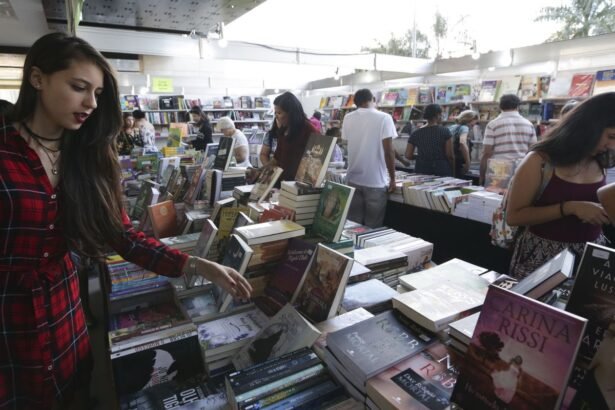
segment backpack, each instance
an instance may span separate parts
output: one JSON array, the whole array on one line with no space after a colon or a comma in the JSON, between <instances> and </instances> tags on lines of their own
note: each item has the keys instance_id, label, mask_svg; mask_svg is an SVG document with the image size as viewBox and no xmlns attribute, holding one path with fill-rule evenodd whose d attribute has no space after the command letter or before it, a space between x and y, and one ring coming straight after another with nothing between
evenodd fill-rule
<instances>
[{"instance_id":1,"label":"backpack","mask_svg":"<svg viewBox=\"0 0 615 410\"><path fill-rule=\"evenodd\" d=\"M503 197L500 206L494 212L492 216L492 222L490 231L491 243L495 246L510 250L514 245L516 239L522 231L521 227L515 226L511 226L506 222L507 216L506 210L508 202L508 197L514 178L514 174L508 184L508 188ZM535 203L542 195L552 176L554 171L553 166L547 161L542 163L541 172L541 184L533 202Z\"/></svg>"}]
</instances>

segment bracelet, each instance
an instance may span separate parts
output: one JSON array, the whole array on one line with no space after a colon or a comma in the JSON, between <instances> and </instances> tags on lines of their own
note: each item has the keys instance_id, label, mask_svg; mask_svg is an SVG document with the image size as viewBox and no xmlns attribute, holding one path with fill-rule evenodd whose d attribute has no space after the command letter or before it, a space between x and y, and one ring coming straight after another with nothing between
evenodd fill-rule
<instances>
[{"instance_id":1,"label":"bracelet","mask_svg":"<svg viewBox=\"0 0 615 410\"><path fill-rule=\"evenodd\" d=\"M566 216L564 212L564 202L566 201L561 201L560 204L560 211L561 217L565 217Z\"/></svg>"},{"instance_id":2,"label":"bracelet","mask_svg":"<svg viewBox=\"0 0 615 410\"><path fill-rule=\"evenodd\" d=\"M192 273L194 277L197 273L197 264L198 258L191 256L189 262L189 266L192 270Z\"/></svg>"}]
</instances>

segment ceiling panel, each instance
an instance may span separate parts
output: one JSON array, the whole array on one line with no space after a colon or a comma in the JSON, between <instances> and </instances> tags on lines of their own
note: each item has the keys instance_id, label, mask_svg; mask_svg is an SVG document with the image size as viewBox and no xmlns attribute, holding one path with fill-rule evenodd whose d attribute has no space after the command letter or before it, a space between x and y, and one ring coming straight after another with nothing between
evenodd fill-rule
<instances>
[{"instance_id":1,"label":"ceiling panel","mask_svg":"<svg viewBox=\"0 0 615 410\"><path fill-rule=\"evenodd\" d=\"M217 23L222 22L228 24L265 1L264 0L103 0L86 0L84 3L82 25L98 25L131 29L144 29L158 31L166 31L189 32L193 30L200 31L205 33L214 29ZM65 0L43 0L43 5L47 19L52 21L66 20Z\"/></svg>"}]
</instances>

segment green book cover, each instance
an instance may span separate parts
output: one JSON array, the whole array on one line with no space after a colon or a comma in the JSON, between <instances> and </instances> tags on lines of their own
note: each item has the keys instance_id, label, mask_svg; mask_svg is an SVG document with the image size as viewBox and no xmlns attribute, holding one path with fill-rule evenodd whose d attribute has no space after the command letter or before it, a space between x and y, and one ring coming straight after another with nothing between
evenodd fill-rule
<instances>
[{"instance_id":1,"label":"green book cover","mask_svg":"<svg viewBox=\"0 0 615 410\"><path fill-rule=\"evenodd\" d=\"M312 232L315 236L319 236L330 242L335 242L339 240L345 223L348 211L355 189L352 187L329 181L327 181L323 189L313 223Z\"/></svg>"}]
</instances>

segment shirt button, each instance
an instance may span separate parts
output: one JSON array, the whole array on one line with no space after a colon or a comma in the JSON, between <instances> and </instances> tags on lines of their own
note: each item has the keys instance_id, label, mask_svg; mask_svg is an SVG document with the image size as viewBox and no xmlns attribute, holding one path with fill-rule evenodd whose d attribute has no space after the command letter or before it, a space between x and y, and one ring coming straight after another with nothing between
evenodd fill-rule
<instances>
[{"instance_id":1,"label":"shirt button","mask_svg":"<svg viewBox=\"0 0 615 410\"><path fill-rule=\"evenodd\" d=\"M50 230L53 230L54 228L54 224L50 224L49 227Z\"/></svg>"},{"instance_id":2,"label":"shirt button","mask_svg":"<svg viewBox=\"0 0 615 410\"><path fill-rule=\"evenodd\" d=\"M43 255L43 257L47 258L49 255L48 251L47 253L46 251Z\"/></svg>"},{"instance_id":3,"label":"shirt button","mask_svg":"<svg viewBox=\"0 0 615 410\"><path fill-rule=\"evenodd\" d=\"M51 199L56 199L57 195L56 194L52 194L51 197Z\"/></svg>"},{"instance_id":4,"label":"shirt button","mask_svg":"<svg viewBox=\"0 0 615 410\"><path fill-rule=\"evenodd\" d=\"M47 370L51 371L53 368L52 364L51 366L50 364L47 368Z\"/></svg>"}]
</instances>

